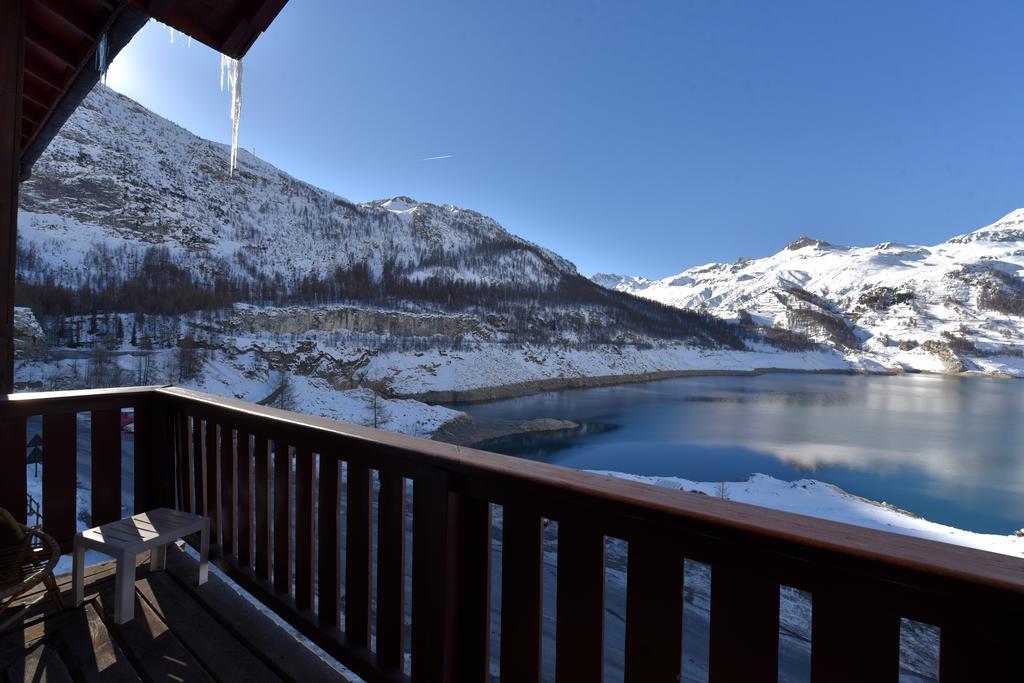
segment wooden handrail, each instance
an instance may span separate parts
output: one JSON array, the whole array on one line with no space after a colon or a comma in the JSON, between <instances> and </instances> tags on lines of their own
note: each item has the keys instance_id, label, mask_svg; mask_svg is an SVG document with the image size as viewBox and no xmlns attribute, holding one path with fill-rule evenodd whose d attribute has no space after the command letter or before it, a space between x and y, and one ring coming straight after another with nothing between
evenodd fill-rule
<instances>
[{"instance_id":1,"label":"wooden handrail","mask_svg":"<svg viewBox=\"0 0 1024 683\"><path fill-rule=\"evenodd\" d=\"M1024 559L682 492L276 409L175 387L144 387L132 389L16 395L0 400L0 438L24 439L25 415L46 415L57 486L58 527L65 533L75 494L58 465L72 462L74 412L93 411L94 461L111 473L116 457L102 454L120 446L111 410L136 407L136 509L167 503L211 516L214 561L247 590L362 677L372 681L488 680L491 582L492 504L503 507L502 556L501 669L512 680L535 680L540 676L542 520L558 522L556 673L562 680L598 680L601 669L605 537L627 541L626 681L676 680L681 651L683 557L712 565L710 680L774 680L778 666L779 586L794 586L813 594L812 672L817 681L894 680L898 672L900 616L940 626L942 680L1011 680L1010 654L1024 624ZM406 485L412 482L412 639L405 641ZM94 509L110 516L118 496L108 488L94 499ZM11 497L11 484L0 484L0 504ZM412 671L403 671L405 649L411 650ZM345 572L338 552L344 538Z\"/></svg>"},{"instance_id":2,"label":"wooden handrail","mask_svg":"<svg viewBox=\"0 0 1024 683\"><path fill-rule=\"evenodd\" d=\"M501 503L518 497L522 489L531 489L532 504L540 514L555 518L571 504L586 508L588 501L598 500L614 509L618 522L602 512L597 516L616 533L611 533L628 539L633 521L644 519L657 526L675 518L694 525L695 533L715 536L712 531L719 528L738 543L755 538L776 544L779 553L809 555L822 562L834 559L891 566L894 570L923 573L928 576L984 586L1024 598L1024 559L966 547L659 487L441 442L412 437L321 417L315 417L175 387L157 388L155 393L176 400L178 406L191 405L198 414L229 414L241 422L265 421L261 433L282 433L298 441L304 433L310 442L334 438L359 445L366 453L393 461L374 463L374 467L392 468L397 460L409 466L409 472L432 466L463 477L461 483L466 492Z\"/></svg>"}]
</instances>

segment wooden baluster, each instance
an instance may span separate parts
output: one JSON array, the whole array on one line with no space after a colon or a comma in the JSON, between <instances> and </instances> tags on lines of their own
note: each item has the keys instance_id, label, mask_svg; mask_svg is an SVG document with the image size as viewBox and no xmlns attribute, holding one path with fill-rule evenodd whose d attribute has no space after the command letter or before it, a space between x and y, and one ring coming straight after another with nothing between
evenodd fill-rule
<instances>
[{"instance_id":1,"label":"wooden baluster","mask_svg":"<svg viewBox=\"0 0 1024 683\"><path fill-rule=\"evenodd\" d=\"M558 528L557 571L556 680L589 682L602 680L604 608L604 537L593 525L582 521L560 521Z\"/></svg>"},{"instance_id":2,"label":"wooden baluster","mask_svg":"<svg viewBox=\"0 0 1024 683\"><path fill-rule=\"evenodd\" d=\"M291 448L285 442L275 441L274 464L274 537L273 541L274 561L274 590L281 595L290 595L292 590L291 522L290 516L291 500Z\"/></svg>"},{"instance_id":3,"label":"wooden baluster","mask_svg":"<svg viewBox=\"0 0 1024 683\"><path fill-rule=\"evenodd\" d=\"M812 680L842 683L898 681L899 675L900 619L881 603L877 593L836 576L831 587L814 590L812 601L812 631L811 658Z\"/></svg>"},{"instance_id":4,"label":"wooden baluster","mask_svg":"<svg viewBox=\"0 0 1024 683\"><path fill-rule=\"evenodd\" d=\"M221 535L219 513L218 479L219 467L218 428L217 424L208 420L205 426L204 453L204 472L206 497L205 502L205 513L210 519L210 544L219 544L221 540Z\"/></svg>"},{"instance_id":5,"label":"wooden baluster","mask_svg":"<svg viewBox=\"0 0 1024 683\"><path fill-rule=\"evenodd\" d=\"M503 680L535 683L540 680L543 561L543 523L540 517L519 507L506 506L503 511L502 535L501 620L501 652L500 671Z\"/></svg>"},{"instance_id":6,"label":"wooden baluster","mask_svg":"<svg viewBox=\"0 0 1024 683\"><path fill-rule=\"evenodd\" d=\"M173 450L176 434L173 414L161 403L152 398L140 402L134 406L133 447L133 489L134 493L133 512L140 513L160 507L175 507L175 483L178 479Z\"/></svg>"},{"instance_id":7,"label":"wooden baluster","mask_svg":"<svg viewBox=\"0 0 1024 683\"><path fill-rule=\"evenodd\" d=\"M252 439L248 433L238 431L236 439L237 507L237 554L239 564L247 568L251 568L253 564L252 539L252 474L253 462Z\"/></svg>"},{"instance_id":8,"label":"wooden baluster","mask_svg":"<svg viewBox=\"0 0 1024 683\"><path fill-rule=\"evenodd\" d=\"M682 652L683 588L684 558L681 549L666 538L643 537L629 541L628 549L625 654L625 682L639 683L664 681L674 683L680 679Z\"/></svg>"},{"instance_id":9,"label":"wooden baluster","mask_svg":"<svg viewBox=\"0 0 1024 683\"><path fill-rule=\"evenodd\" d=\"M220 428L220 446L219 450L220 466L220 511L221 533L221 548L224 553L235 554L235 491L234 476L236 467L235 460L235 431L222 424Z\"/></svg>"},{"instance_id":10,"label":"wooden baluster","mask_svg":"<svg viewBox=\"0 0 1024 683\"><path fill-rule=\"evenodd\" d=\"M76 532L77 512L76 490L77 470L76 413L46 415L43 418L43 502L43 530L57 540L63 549L69 548Z\"/></svg>"},{"instance_id":11,"label":"wooden baluster","mask_svg":"<svg viewBox=\"0 0 1024 683\"><path fill-rule=\"evenodd\" d=\"M372 520L370 471L365 466L349 462L347 470L346 531L345 610L345 634L354 645L365 647L369 646L370 614L371 537Z\"/></svg>"},{"instance_id":12,"label":"wooden baluster","mask_svg":"<svg viewBox=\"0 0 1024 683\"><path fill-rule=\"evenodd\" d=\"M405 541L406 527L405 480L398 474L381 472L378 503L377 584L377 626L376 631L377 655L386 667L401 668L403 662Z\"/></svg>"},{"instance_id":13,"label":"wooden baluster","mask_svg":"<svg viewBox=\"0 0 1024 683\"><path fill-rule=\"evenodd\" d=\"M742 680L776 680L778 672L779 614L779 585L763 574L764 568L749 560L732 556L712 566L710 630L709 678L712 683Z\"/></svg>"},{"instance_id":14,"label":"wooden baluster","mask_svg":"<svg viewBox=\"0 0 1024 683\"><path fill-rule=\"evenodd\" d=\"M449 602L456 606L456 625L451 644L455 681L489 682L490 634L491 556L491 515L489 502L462 495L449 495L449 552L455 563L449 565L447 590Z\"/></svg>"},{"instance_id":15,"label":"wooden baluster","mask_svg":"<svg viewBox=\"0 0 1024 683\"><path fill-rule=\"evenodd\" d=\"M940 628L940 672L939 679L941 683L971 683L979 681L1008 683L1021 680L1019 656L1020 643L1024 642L1024 628L1020 617L978 608L959 608L949 605L950 619Z\"/></svg>"},{"instance_id":16,"label":"wooden baluster","mask_svg":"<svg viewBox=\"0 0 1024 683\"><path fill-rule=\"evenodd\" d=\"M192 424L192 497L192 512L201 515L206 515L204 464L205 460L204 431L207 426L204 420L198 417L193 417Z\"/></svg>"},{"instance_id":17,"label":"wooden baluster","mask_svg":"<svg viewBox=\"0 0 1024 683\"><path fill-rule=\"evenodd\" d=\"M6 508L19 523L27 524L27 473L26 464L27 442L27 419L23 416L13 416L0 419L0 443L4 444L5 453L4 458L3 476L0 476L0 507Z\"/></svg>"},{"instance_id":18,"label":"wooden baluster","mask_svg":"<svg viewBox=\"0 0 1024 683\"><path fill-rule=\"evenodd\" d=\"M295 598L296 608L301 611L312 611L314 604L314 563L315 543L314 539L315 529L314 523L315 515L315 479L314 454L307 448L303 447L296 449L295 484Z\"/></svg>"},{"instance_id":19,"label":"wooden baluster","mask_svg":"<svg viewBox=\"0 0 1024 683\"><path fill-rule=\"evenodd\" d=\"M447 599L448 543L448 481L444 473L433 476L421 476L414 479L413 502L413 550L412 627L412 679L444 683L455 680L450 664L453 654L451 646L454 632L454 610Z\"/></svg>"},{"instance_id":20,"label":"wooden baluster","mask_svg":"<svg viewBox=\"0 0 1024 683\"><path fill-rule=\"evenodd\" d=\"M271 532L271 500L270 487L271 477L268 438L256 434L254 438L254 486L255 508L255 535L254 539L255 561L255 574L258 579L269 580L271 576L272 551L273 547Z\"/></svg>"},{"instance_id":21,"label":"wooden baluster","mask_svg":"<svg viewBox=\"0 0 1024 683\"><path fill-rule=\"evenodd\" d=\"M192 419L186 413L178 413L176 420L178 432L177 446L178 506L183 511L193 511L191 490L192 452L193 441L192 436Z\"/></svg>"},{"instance_id":22,"label":"wooden baluster","mask_svg":"<svg viewBox=\"0 0 1024 683\"><path fill-rule=\"evenodd\" d=\"M92 483L91 500L92 518L91 522L93 526L104 524L121 518L121 409L111 410L94 410L91 414L91 461ZM140 476L145 477L145 472L140 472Z\"/></svg>"},{"instance_id":23,"label":"wooden baluster","mask_svg":"<svg viewBox=\"0 0 1024 683\"><path fill-rule=\"evenodd\" d=\"M319 456L319 470L317 576L318 614L320 626L326 629L336 628L339 624L340 540L339 518L340 514L340 461L335 457L321 454Z\"/></svg>"}]
</instances>

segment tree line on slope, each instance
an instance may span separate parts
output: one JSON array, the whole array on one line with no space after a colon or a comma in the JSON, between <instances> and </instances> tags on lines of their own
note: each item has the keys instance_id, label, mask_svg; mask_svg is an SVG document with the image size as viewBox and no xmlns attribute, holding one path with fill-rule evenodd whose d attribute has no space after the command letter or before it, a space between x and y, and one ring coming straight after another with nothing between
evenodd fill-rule
<instances>
[{"instance_id":1,"label":"tree line on slope","mask_svg":"<svg viewBox=\"0 0 1024 683\"><path fill-rule=\"evenodd\" d=\"M496 280L465 279L445 270L424 270L424 265L386 260L378 274L365 262L336 267L333 272L308 274L288 280L279 272L233 268L225 257L204 254L187 267L169 248L154 245L141 250L98 244L87 253L85 272L67 273L48 264L33 244L19 246L19 279L16 295L18 305L31 307L41 321L106 312L164 316L226 309L236 302L276 306L345 303L383 307L410 308L448 313L468 312L478 316L499 315L509 341L542 343L557 340L582 344L640 341L646 338L693 341L742 349L743 341L737 328L709 314L678 309L602 288L574 273L561 273L552 285L534 278Z\"/></svg>"}]
</instances>

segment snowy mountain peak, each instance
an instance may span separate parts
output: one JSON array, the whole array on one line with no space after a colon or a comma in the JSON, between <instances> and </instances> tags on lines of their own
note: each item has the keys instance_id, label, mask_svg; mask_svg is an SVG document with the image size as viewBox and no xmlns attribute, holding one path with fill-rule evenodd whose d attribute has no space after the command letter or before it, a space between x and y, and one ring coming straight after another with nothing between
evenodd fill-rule
<instances>
[{"instance_id":1,"label":"snowy mountain peak","mask_svg":"<svg viewBox=\"0 0 1024 683\"><path fill-rule=\"evenodd\" d=\"M818 248L827 248L833 246L825 241L814 239L806 236L802 236L785 247L786 250L794 251L809 247Z\"/></svg>"},{"instance_id":2,"label":"snowy mountain peak","mask_svg":"<svg viewBox=\"0 0 1024 683\"><path fill-rule=\"evenodd\" d=\"M1008 225L1012 224L1013 225L1024 223L1024 208L1018 208L1008 214L996 222L992 227Z\"/></svg>"},{"instance_id":3,"label":"snowy mountain peak","mask_svg":"<svg viewBox=\"0 0 1024 683\"><path fill-rule=\"evenodd\" d=\"M630 289L642 288L652 281L640 276L636 276L602 273L596 273L589 278L595 283L605 288L614 290L618 289L624 291Z\"/></svg>"},{"instance_id":4,"label":"snowy mountain peak","mask_svg":"<svg viewBox=\"0 0 1024 683\"><path fill-rule=\"evenodd\" d=\"M406 196L397 196L380 203L379 206L393 213L407 213L413 211L419 206L418 202Z\"/></svg>"},{"instance_id":5,"label":"snowy mountain peak","mask_svg":"<svg viewBox=\"0 0 1024 683\"><path fill-rule=\"evenodd\" d=\"M972 232L954 237L948 240L946 244L968 244L974 242L1019 242L1024 241L1024 208L1019 208L1009 213L994 223L978 228Z\"/></svg>"}]
</instances>

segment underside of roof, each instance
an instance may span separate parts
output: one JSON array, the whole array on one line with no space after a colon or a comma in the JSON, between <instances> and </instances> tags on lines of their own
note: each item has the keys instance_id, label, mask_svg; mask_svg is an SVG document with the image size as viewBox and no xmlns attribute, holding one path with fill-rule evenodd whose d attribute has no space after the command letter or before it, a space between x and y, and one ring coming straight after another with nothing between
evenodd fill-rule
<instances>
[{"instance_id":1,"label":"underside of roof","mask_svg":"<svg viewBox=\"0 0 1024 683\"><path fill-rule=\"evenodd\" d=\"M106 53L108 64L151 17L231 57L241 58L275 18L287 0L25 0L25 42L23 68L20 149L21 177L27 177L32 166L67 119L100 78L96 54L102 39L106 35Z\"/></svg>"}]
</instances>

